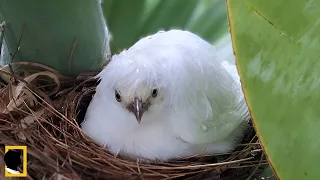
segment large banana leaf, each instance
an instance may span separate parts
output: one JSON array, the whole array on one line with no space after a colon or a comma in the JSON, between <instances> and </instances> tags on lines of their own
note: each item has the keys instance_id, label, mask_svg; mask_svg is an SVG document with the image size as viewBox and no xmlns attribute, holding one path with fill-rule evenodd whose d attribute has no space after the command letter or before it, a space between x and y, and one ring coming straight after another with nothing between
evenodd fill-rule
<instances>
[{"instance_id":1,"label":"large banana leaf","mask_svg":"<svg viewBox=\"0 0 320 180\"><path fill-rule=\"evenodd\" d=\"M274 170L279 178L285 180L314 180L319 179L320 175L319 169L320 165L320 130L320 115L319 108L320 96L319 92L320 86L320 63L319 59L320 33L320 1L306 0L293 1L279 0L227 0L233 44L238 68L246 97L257 132Z\"/></svg>"}]
</instances>

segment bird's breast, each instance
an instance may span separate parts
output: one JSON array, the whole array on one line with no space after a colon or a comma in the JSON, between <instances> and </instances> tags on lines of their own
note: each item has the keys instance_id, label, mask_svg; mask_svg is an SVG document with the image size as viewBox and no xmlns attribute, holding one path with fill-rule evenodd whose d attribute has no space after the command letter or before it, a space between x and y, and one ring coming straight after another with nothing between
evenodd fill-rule
<instances>
[{"instance_id":1,"label":"bird's breast","mask_svg":"<svg viewBox=\"0 0 320 180\"><path fill-rule=\"evenodd\" d=\"M176 156L178 152L183 153L183 151L187 151L189 148L189 144L183 141L175 135L170 126L161 125L157 124L147 125L143 125L140 127L133 128L120 135L109 135L113 137L110 138L108 143L110 152L111 151L115 154L119 153L136 157L141 157L149 159L159 159L164 160Z\"/></svg>"}]
</instances>

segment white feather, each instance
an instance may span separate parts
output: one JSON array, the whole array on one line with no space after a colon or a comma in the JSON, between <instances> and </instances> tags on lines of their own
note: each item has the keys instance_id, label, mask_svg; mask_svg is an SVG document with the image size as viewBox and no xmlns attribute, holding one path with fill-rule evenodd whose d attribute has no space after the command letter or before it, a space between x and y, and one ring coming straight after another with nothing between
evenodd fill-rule
<instances>
[{"instance_id":1,"label":"white feather","mask_svg":"<svg viewBox=\"0 0 320 180\"><path fill-rule=\"evenodd\" d=\"M88 108L85 120L82 125L83 130L95 141L103 145L107 145L110 151L115 154L119 153L137 158L156 160L167 160L178 157L188 156L200 153L213 154L226 152L232 150L243 131L243 126L249 118L248 111L239 80L233 77L223 65L221 57L223 57L217 49L193 33L180 30L172 30L164 32L160 32L142 39L127 50L113 56L111 61L98 76L101 80L96 92ZM136 120L134 115L125 109L122 105L132 101L136 96L144 100L148 98L153 88L159 88L159 95L152 100L152 104L148 110L143 116L140 125ZM115 100L114 93L115 89L120 90L123 102L119 103Z\"/></svg>"}]
</instances>

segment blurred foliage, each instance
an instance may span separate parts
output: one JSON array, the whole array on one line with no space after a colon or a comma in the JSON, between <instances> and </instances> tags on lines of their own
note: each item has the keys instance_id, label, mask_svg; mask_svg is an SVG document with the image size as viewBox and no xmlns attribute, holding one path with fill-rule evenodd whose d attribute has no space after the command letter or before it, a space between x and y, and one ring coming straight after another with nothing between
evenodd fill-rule
<instances>
[{"instance_id":1,"label":"blurred foliage","mask_svg":"<svg viewBox=\"0 0 320 180\"><path fill-rule=\"evenodd\" d=\"M228 32L228 26L226 10L226 1L222 0L136 0L132 1L128 0L104 0L102 4L103 9L107 22L108 27L112 34L111 49L113 53L118 52L125 48L128 48L141 38L147 35L153 34L160 30L166 30L174 28L189 30L199 35L208 41L213 43L220 39L225 34Z\"/></svg>"}]
</instances>

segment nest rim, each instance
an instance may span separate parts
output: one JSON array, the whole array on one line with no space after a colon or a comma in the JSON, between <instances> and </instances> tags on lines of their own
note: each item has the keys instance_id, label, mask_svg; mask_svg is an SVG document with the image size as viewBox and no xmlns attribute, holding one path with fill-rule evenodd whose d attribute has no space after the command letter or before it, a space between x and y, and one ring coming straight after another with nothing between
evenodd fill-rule
<instances>
[{"instance_id":1,"label":"nest rim","mask_svg":"<svg viewBox=\"0 0 320 180\"><path fill-rule=\"evenodd\" d=\"M231 177L233 173L228 173L228 171L238 172L237 169L246 169L244 179L257 175L259 168L267 163L255 132L249 136L247 135L248 140L243 141L233 152L218 156L196 156L167 162L157 163L150 163L134 161L120 157L116 157L110 153L104 148L95 143L81 130L79 116L83 116L87 106L91 99L98 81L94 78L97 72L88 72L81 74L76 77L66 77L49 67L37 63L19 62L21 64L42 69L35 72L25 72L18 75L11 73L8 65L0 68L0 74L4 74L10 76L10 81L1 83L1 87L0 96L3 97L0 103L0 108L3 112L7 107L7 113L0 113L0 145L23 145L28 146L28 178L33 179L39 179L45 177L49 179L59 176L63 176L70 179L103 179L107 177L111 179L185 179L203 178L207 176L220 178L221 179ZM32 103L26 102L29 99L19 100L22 96L15 95L14 93L22 83L22 90L18 93L26 94L33 97L37 102ZM48 88L40 88L43 76L47 76L47 79L53 80L53 86ZM8 110L8 105L12 100L21 102L19 107L10 106L11 110ZM28 83L28 77L33 76L38 73L38 75ZM34 116L32 124L25 121L27 117L29 117L29 122ZM0 155L5 153L2 148L0 152ZM217 157L221 159L212 160ZM251 130L254 130L251 123ZM24 138L20 137L22 133Z\"/></svg>"}]
</instances>

